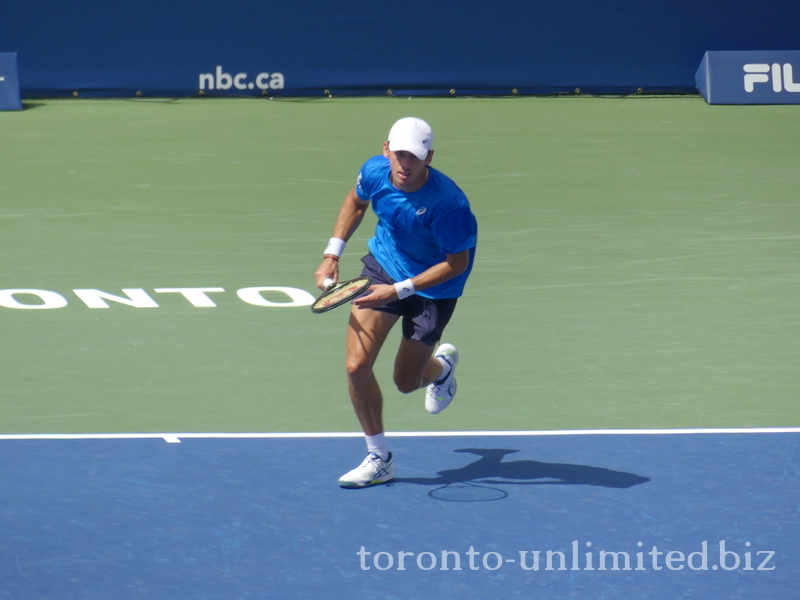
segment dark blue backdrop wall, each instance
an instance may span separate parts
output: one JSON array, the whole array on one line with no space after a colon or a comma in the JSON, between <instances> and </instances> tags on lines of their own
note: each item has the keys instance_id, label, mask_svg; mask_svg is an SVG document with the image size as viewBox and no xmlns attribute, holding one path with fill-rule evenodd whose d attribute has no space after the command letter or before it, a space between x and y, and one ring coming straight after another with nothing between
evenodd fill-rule
<instances>
[{"instance_id":1,"label":"dark blue backdrop wall","mask_svg":"<svg viewBox=\"0 0 800 600\"><path fill-rule=\"evenodd\" d=\"M695 92L694 74L706 50L800 50L800 3L796 0L498 0L408 0L401 2L302 0L70 0L31 0L5 3L0 11L0 52L17 52L22 97L53 95L133 96L183 96L199 94L278 95L368 94L455 94L568 93L627 93L643 91Z\"/></svg>"}]
</instances>

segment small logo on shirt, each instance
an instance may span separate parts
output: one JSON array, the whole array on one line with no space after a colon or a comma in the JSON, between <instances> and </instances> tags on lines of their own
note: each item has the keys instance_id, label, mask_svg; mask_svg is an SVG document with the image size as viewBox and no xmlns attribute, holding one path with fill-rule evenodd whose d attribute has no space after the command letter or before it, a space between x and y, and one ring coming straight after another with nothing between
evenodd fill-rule
<instances>
[{"instance_id":1,"label":"small logo on shirt","mask_svg":"<svg viewBox=\"0 0 800 600\"><path fill-rule=\"evenodd\" d=\"M426 207L422 207L416 211L416 215L420 216L426 213L427 209Z\"/></svg>"}]
</instances>

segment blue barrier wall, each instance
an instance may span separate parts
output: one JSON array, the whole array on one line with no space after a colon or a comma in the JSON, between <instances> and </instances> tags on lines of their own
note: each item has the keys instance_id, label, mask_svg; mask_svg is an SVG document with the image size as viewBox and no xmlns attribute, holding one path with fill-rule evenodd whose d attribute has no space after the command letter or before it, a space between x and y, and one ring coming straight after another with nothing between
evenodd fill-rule
<instances>
[{"instance_id":1,"label":"blue barrier wall","mask_svg":"<svg viewBox=\"0 0 800 600\"><path fill-rule=\"evenodd\" d=\"M800 3L795 0L516 0L407 1L399 4L357 0L334 3L324 0L263 1L249 0L71 0L33 0L5 3L0 14L0 52L17 52L23 97L54 95L125 96L182 96L199 94L286 95L384 94L390 89L399 94L464 94L559 93L627 93L643 91L695 92L694 75L706 50L790 50L800 48Z\"/></svg>"}]
</instances>

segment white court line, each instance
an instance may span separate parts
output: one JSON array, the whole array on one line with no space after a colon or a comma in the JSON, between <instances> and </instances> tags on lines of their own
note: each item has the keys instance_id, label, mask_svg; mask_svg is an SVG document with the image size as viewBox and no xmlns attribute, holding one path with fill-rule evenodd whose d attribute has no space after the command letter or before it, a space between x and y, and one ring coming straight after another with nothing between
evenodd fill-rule
<instances>
[{"instance_id":1,"label":"white court line","mask_svg":"<svg viewBox=\"0 0 800 600\"><path fill-rule=\"evenodd\" d=\"M423 432L386 432L387 437L447 437L550 436L607 435L675 435L698 434L763 434L800 433L800 427L787 427L785 428L694 428L672 429L615 429L569 430L453 431ZM356 438L364 436L359 432L321 432L269 433L190 433L112 433L80 434L1 434L0 440L63 440L138 439L161 439L169 443L180 443L182 439L300 439L323 438Z\"/></svg>"}]
</instances>

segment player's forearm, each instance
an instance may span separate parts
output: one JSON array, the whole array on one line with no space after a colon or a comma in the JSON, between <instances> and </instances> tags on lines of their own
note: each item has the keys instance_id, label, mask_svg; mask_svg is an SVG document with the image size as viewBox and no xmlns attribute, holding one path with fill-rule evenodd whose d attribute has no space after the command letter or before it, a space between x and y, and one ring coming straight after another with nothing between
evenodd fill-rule
<instances>
[{"instance_id":1,"label":"player's forearm","mask_svg":"<svg viewBox=\"0 0 800 600\"><path fill-rule=\"evenodd\" d=\"M416 291L419 291L439 285L464 273L467 269L469 265L470 255L470 249L465 251L447 256L446 260L431 267L420 274L412 278L412 282Z\"/></svg>"},{"instance_id":2,"label":"player's forearm","mask_svg":"<svg viewBox=\"0 0 800 600\"><path fill-rule=\"evenodd\" d=\"M326 280L338 281L339 273L338 261L344 247L344 242L348 241L363 219L368 203L361 201L352 189L347 195L342 205L334 228L333 237L344 241L338 242L332 238L323 256L322 263L315 273L317 287L324 290L327 286Z\"/></svg>"},{"instance_id":3,"label":"player's forearm","mask_svg":"<svg viewBox=\"0 0 800 600\"><path fill-rule=\"evenodd\" d=\"M355 193L355 190L351 190L346 197L340 210L333 232L333 237L348 241L362 221L367 210L368 204L360 200Z\"/></svg>"},{"instance_id":4,"label":"player's forearm","mask_svg":"<svg viewBox=\"0 0 800 600\"><path fill-rule=\"evenodd\" d=\"M353 303L360 308L373 308L381 306L398 298L405 298L414 293L443 283L465 272L469 265L470 257L470 249L463 252L447 256L445 261L435 265L411 279L413 290L403 282L398 282L393 285L388 284L372 286L370 294L356 299Z\"/></svg>"}]
</instances>

